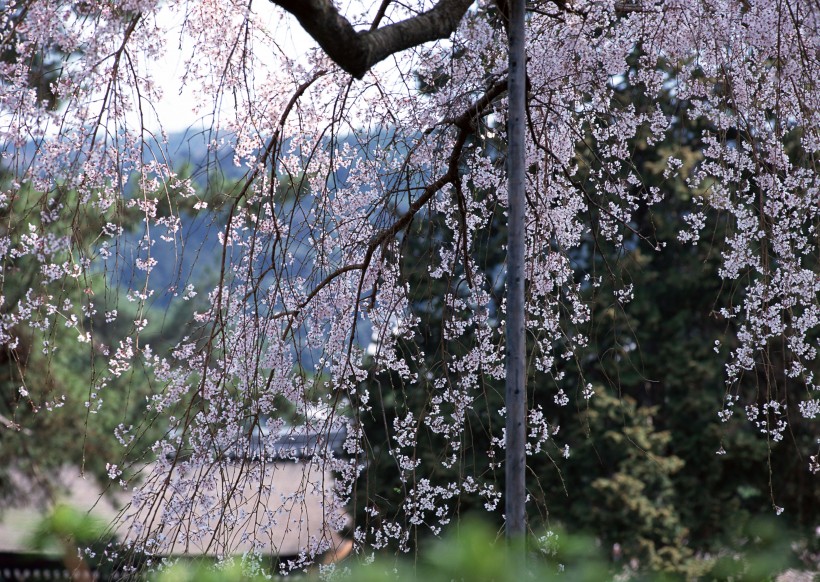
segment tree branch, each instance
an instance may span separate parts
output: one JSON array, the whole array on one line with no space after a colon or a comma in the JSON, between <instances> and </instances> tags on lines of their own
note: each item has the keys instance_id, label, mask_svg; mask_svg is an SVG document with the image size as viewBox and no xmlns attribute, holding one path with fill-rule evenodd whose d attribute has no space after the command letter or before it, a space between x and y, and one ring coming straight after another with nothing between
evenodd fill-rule
<instances>
[{"instance_id":1,"label":"tree branch","mask_svg":"<svg viewBox=\"0 0 820 582\"><path fill-rule=\"evenodd\" d=\"M292 331L295 317L326 287L343 274L357 270L361 272L354 311L358 310L364 276L372 261L374 254L381 245L409 226L418 212L428 204L435 194L448 184L453 184L459 197L459 163L463 149L469 137L475 129L475 122L492 102L506 90L508 82L505 77L489 88L486 93L457 117L443 120L442 123L451 124L459 130L448 160L447 171L433 182L425 187L423 192L396 221L375 233L368 243L362 261L337 268L320 281L302 301L293 309L285 309L271 316L272 320L288 316L288 322L282 335L283 341ZM466 207L462 196L459 201L465 260L465 272L472 288L466 235Z\"/></svg>"},{"instance_id":2,"label":"tree branch","mask_svg":"<svg viewBox=\"0 0 820 582\"><path fill-rule=\"evenodd\" d=\"M372 30L357 32L346 18L340 13L331 0L270 0L296 17L303 29L313 37L324 51L337 65L357 79L361 79L372 66L393 54L432 41L447 38L453 33L473 0L441 0L430 10L403 21Z\"/></svg>"}]
</instances>

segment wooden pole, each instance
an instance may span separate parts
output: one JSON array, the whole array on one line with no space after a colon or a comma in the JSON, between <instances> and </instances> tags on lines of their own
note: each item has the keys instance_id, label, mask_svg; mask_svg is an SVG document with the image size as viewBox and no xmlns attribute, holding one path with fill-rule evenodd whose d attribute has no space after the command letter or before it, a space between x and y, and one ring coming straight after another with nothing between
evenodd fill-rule
<instances>
[{"instance_id":1,"label":"wooden pole","mask_svg":"<svg viewBox=\"0 0 820 582\"><path fill-rule=\"evenodd\" d=\"M509 45L509 93L507 166L508 188L507 307L506 336L507 341L506 364L506 419L505 500L506 532L508 541L525 536L526 520L525 506L526 494L525 484L526 352L524 295L525 217L525 107L526 73L524 0L510 0Z\"/></svg>"}]
</instances>

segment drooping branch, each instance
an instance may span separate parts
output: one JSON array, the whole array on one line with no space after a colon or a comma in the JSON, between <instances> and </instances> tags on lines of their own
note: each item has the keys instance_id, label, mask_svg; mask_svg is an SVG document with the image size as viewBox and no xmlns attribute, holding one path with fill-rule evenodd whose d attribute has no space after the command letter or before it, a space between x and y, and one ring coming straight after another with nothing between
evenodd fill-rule
<instances>
[{"instance_id":1,"label":"drooping branch","mask_svg":"<svg viewBox=\"0 0 820 582\"><path fill-rule=\"evenodd\" d=\"M294 309L284 310L273 315L272 319L288 317L288 322L282 337L286 338L291 332L295 317L326 287L339 277L351 271L362 271L354 312L358 310L364 274L369 267L377 250L388 240L409 227L418 213L423 209L438 192L448 184L452 184L456 189L460 188L459 177L459 164L463 150L469 136L475 131L477 119L482 116L494 101L506 91L509 82L506 77L494 84L479 98L456 117L443 119L440 123L424 132L425 136L433 131L435 127L452 126L459 130L448 159L447 171L425 187L421 195L409 205L408 209L391 224L377 231L367 244L362 261L341 266L330 273L315 286L312 290ZM463 199L458 199L465 257L465 271L470 271L466 248L466 206ZM462 196L458 191L456 196Z\"/></svg>"},{"instance_id":2,"label":"drooping branch","mask_svg":"<svg viewBox=\"0 0 820 582\"><path fill-rule=\"evenodd\" d=\"M405 20L372 30L356 31L348 20L340 13L331 0L269 0L295 16L304 30L311 35L330 58L344 70L359 80L374 65L392 54L432 41L447 38L453 33L472 2L471 0L440 0L432 9Z\"/></svg>"}]
</instances>

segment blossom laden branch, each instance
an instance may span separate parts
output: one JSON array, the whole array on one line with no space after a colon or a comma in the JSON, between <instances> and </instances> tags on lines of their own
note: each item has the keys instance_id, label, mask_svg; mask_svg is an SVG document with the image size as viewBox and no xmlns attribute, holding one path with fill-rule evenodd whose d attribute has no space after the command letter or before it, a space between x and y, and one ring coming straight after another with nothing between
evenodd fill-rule
<instances>
[{"instance_id":1,"label":"blossom laden branch","mask_svg":"<svg viewBox=\"0 0 820 582\"><path fill-rule=\"evenodd\" d=\"M322 279L294 309L283 310L271 318L289 317L288 323L282 336L284 340L292 331L294 318L326 287L339 277L351 271L361 271L355 311L357 311L361 294L364 274L370 266L375 252L394 236L410 227L415 216L430 202L437 192L450 183L454 186L460 213L461 234L466 272L470 271L467 243L466 207L459 179L459 161L468 138L475 130L475 120L485 114L487 108L506 91L508 82L506 77L494 84L479 98L458 116L442 120L436 127L443 125L453 126L460 129L448 158L447 171L425 187L421 195L411 203L408 209L390 225L379 230L369 241L362 261L337 268ZM434 127L425 131L426 135L434 131Z\"/></svg>"},{"instance_id":2,"label":"blossom laden branch","mask_svg":"<svg viewBox=\"0 0 820 582\"><path fill-rule=\"evenodd\" d=\"M183 0L140 4L140 15L94 0L77 4L13 0L0 16L0 44L13 48L0 56L0 215L0 296L0 343L8 363L8 412L0 416L0 432L21 441L25 459L41 453L37 410L65 405L64 418L97 419L116 437L96 458L113 461L106 478L117 480L120 467L156 460L133 490L131 546L158 556L186 543L230 555L241 536L263 551L280 551L269 527L280 513L295 518L312 482L286 497L266 485L279 460L238 457L301 420L326 443L329 429L347 428L344 451L310 450L310 470L335 477L332 493L317 487L331 530L350 529L361 548L409 550L411 535L440 532L470 497L498 510L499 453L511 443L500 429L511 409L499 407L496 388L505 375L503 330L511 324L500 290L509 277L498 222L510 208L502 162L509 150L502 103L508 91L503 29L509 25L509 0L433 0L360 2L367 20L336 0L273 0L347 73L331 75L325 61L298 63L277 44L278 26L236 3ZM647 259L641 240L657 252L679 232L680 243L703 241L730 297L703 304L728 322L715 351L728 361L722 421L743 410L754 432L771 442L812 431L820 412L817 395L818 257L818 106L818 8L749 0L649 2L642 0L530 0L527 4L527 45L526 328L536 402L565 407L590 353L608 366L614 349L631 365L620 333L630 299L642 303L627 266L651 269L635 283L700 269L701 252L687 251L685 262ZM207 166L189 178L174 170L176 138L151 129L151 110L161 94L152 68L164 54L168 10L181 17L180 38L194 48L182 81L195 90L196 114L213 115L211 129L192 138L206 147ZM545 446L560 446L539 405L528 412L527 454L550 458ZM358 478L382 478L383 461L399 468L387 507ZM300 567L329 547L330 537L305 548ZM74 361L88 351L88 377L74 377ZM171 322L156 345L147 323ZM612 350L597 330L611 324L617 344ZM351 528L343 518L353 499L361 509ZM599 389L584 379L580 396L588 402ZM43 70L59 108L42 96ZM622 382L625 392L645 390L641 379ZM399 407L380 396L388 382ZM817 473L817 450L812 448L809 470ZM85 443L72 455L85 466ZM41 368L58 382L39 382Z\"/></svg>"}]
</instances>

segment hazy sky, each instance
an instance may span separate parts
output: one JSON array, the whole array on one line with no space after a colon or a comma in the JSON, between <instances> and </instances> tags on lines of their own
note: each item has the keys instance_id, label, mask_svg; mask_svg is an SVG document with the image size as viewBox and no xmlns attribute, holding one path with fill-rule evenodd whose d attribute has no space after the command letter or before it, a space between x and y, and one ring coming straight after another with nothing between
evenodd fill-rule
<instances>
[{"instance_id":1,"label":"hazy sky","mask_svg":"<svg viewBox=\"0 0 820 582\"><path fill-rule=\"evenodd\" d=\"M182 76L184 72L184 60L192 53L190 44L180 47L179 31L181 16L164 12L168 29L166 40L166 58L163 63L153 63L152 70L155 80L163 90L163 99L153 104L163 128L169 133L202 126L203 119L193 111L195 97L191 86L182 87ZM284 20L280 19L281 11L265 0L258 0L252 4L254 12L259 15L260 21L274 31L278 45L288 52L289 57L297 58L309 48L316 46L315 42L301 30L294 18L286 16ZM153 130L159 129L155 119L150 121L146 119L146 124ZM292 26L282 26L283 22ZM205 121L210 126L210 118Z\"/></svg>"}]
</instances>

